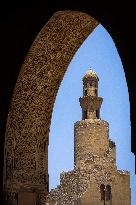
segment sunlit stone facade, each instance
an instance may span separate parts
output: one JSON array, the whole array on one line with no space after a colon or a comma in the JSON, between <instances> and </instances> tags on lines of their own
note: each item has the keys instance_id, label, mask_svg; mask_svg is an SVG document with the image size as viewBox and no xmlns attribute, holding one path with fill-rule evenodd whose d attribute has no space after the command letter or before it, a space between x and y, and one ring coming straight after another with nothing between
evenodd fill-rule
<instances>
[{"instance_id":1,"label":"sunlit stone facade","mask_svg":"<svg viewBox=\"0 0 136 205\"><path fill-rule=\"evenodd\" d=\"M117 170L116 163L116 147L114 142L109 139L109 126L108 122L100 119L100 109L102 101L102 97L98 97L98 83L99 79L95 72L89 69L83 78L83 97L79 99L82 110L82 120L75 123L74 128L74 170L67 172L61 173L60 178L60 185L55 189L51 190L47 197L46 201L46 205L131 205L130 177L129 172Z\"/></svg>"}]
</instances>

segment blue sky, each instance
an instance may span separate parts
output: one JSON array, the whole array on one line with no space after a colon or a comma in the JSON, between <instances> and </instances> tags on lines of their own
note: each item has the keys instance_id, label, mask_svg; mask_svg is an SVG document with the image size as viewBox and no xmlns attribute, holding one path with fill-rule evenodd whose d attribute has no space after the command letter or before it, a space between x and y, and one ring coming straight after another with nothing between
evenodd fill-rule
<instances>
[{"instance_id":1,"label":"blue sky","mask_svg":"<svg viewBox=\"0 0 136 205\"><path fill-rule=\"evenodd\" d=\"M52 116L49 141L49 175L50 183L49 185L50 189L55 188L59 183L59 177L61 172L71 170L74 168L74 123L81 119L81 108L79 104L79 99L82 95L82 78L87 70L91 67L96 72L99 78L99 94L103 99L101 110L101 119L105 120L109 122L109 136L116 144L116 158L117 168L130 171L131 173L131 201L131 205L136 205L136 182L136 176L134 173L134 156L131 152L131 142L130 107L127 84L121 60L115 45L111 37L102 25L98 25L96 29L88 37L83 43L76 53L69 65L57 95Z\"/></svg>"}]
</instances>

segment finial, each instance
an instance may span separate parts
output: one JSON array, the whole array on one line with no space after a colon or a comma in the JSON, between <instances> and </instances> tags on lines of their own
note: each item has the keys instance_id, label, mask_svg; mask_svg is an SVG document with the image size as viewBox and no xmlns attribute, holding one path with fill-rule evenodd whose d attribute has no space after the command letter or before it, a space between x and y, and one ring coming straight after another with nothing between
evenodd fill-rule
<instances>
[{"instance_id":1,"label":"finial","mask_svg":"<svg viewBox=\"0 0 136 205\"><path fill-rule=\"evenodd\" d=\"M91 69L89 69L85 74L83 78L83 80L89 78L94 78L98 80L99 80L99 79L95 71Z\"/></svg>"}]
</instances>

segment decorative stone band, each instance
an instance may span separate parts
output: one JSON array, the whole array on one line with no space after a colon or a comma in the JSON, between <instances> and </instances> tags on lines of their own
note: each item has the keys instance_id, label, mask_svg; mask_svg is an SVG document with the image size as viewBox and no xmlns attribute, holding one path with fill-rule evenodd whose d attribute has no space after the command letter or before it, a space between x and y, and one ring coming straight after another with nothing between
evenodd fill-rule
<instances>
[{"instance_id":1,"label":"decorative stone band","mask_svg":"<svg viewBox=\"0 0 136 205\"><path fill-rule=\"evenodd\" d=\"M54 103L60 85L69 64L74 55L83 42L99 23L96 20L90 16L84 13L76 11L71 11L61 11L57 12L52 16L39 33L30 48L23 64L22 65L13 94L7 121L5 138L4 175L3 180L4 188L7 187L7 180L9 181L10 187L14 187L13 180L18 185L27 183L27 179L30 178L29 185L32 186L34 181L37 186L41 182L41 186L48 184L48 178L41 180L41 176L47 176L48 172L48 140L49 130ZM33 172L33 178L29 177ZM40 200L39 204L41 205L42 201ZM23 177L21 176L23 171ZM14 204L13 202L8 204Z\"/></svg>"},{"instance_id":2,"label":"decorative stone band","mask_svg":"<svg viewBox=\"0 0 136 205\"><path fill-rule=\"evenodd\" d=\"M75 130L76 128L76 127L80 126L84 127L85 125L85 127L91 125L89 124L94 124L92 123L99 125L105 125L107 128L107 132L109 132L109 123L107 121L99 119L87 119L78 121L75 123L74 124Z\"/></svg>"}]
</instances>

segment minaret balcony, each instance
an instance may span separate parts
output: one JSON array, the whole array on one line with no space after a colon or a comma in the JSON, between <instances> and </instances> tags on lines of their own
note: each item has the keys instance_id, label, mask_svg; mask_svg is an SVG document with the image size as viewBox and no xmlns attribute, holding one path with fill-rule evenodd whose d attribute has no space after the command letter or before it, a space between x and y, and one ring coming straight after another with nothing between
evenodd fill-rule
<instances>
[{"instance_id":1,"label":"minaret balcony","mask_svg":"<svg viewBox=\"0 0 136 205\"><path fill-rule=\"evenodd\" d=\"M92 96L84 96L86 97L79 98L80 105L83 110L91 109L92 110L99 110L101 106L103 99L104 98Z\"/></svg>"}]
</instances>

